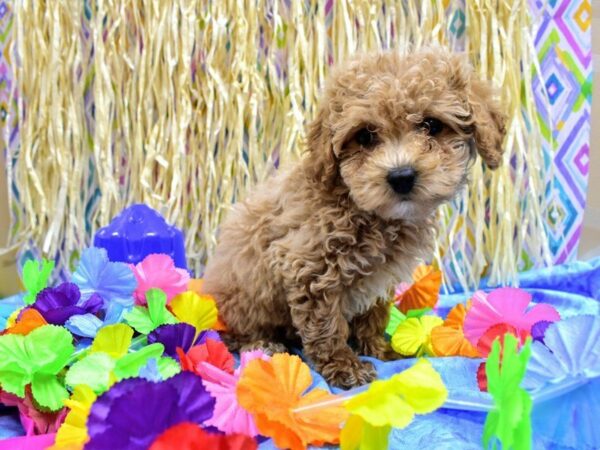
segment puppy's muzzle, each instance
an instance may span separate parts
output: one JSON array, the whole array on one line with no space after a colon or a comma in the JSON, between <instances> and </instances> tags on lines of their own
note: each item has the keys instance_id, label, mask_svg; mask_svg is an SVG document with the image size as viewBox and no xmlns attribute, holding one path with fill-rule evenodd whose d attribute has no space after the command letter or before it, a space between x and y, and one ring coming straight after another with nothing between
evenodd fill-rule
<instances>
[{"instance_id":1,"label":"puppy's muzzle","mask_svg":"<svg viewBox=\"0 0 600 450\"><path fill-rule=\"evenodd\" d=\"M387 181L394 191L399 194L403 195L407 195L412 191L416 181L417 176L417 172L411 167L403 167L390 170L387 176Z\"/></svg>"}]
</instances>

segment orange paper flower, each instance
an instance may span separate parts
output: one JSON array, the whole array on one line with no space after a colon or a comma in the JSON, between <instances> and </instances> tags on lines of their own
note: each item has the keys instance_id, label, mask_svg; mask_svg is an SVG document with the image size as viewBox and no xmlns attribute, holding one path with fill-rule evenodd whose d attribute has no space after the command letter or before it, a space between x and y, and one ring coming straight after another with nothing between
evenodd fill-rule
<instances>
[{"instance_id":1,"label":"orange paper flower","mask_svg":"<svg viewBox=\"0 0 600 450\"><path fill-rule=\"evenodd\" d=\"M442 273L432 266L420 265L415 271L413 275L414 283L404 292L396 298L398 306L401 312L405 314L410 310L414 309L433 308L437 303L442 280Z\"/></svg>"},{"instance_id":2,"label":"orange paper flower","mask_svg":"<svg viewBox=\"0 0 600 450\"><path fill-rule=\"evenodd\" d=\"M304 449L310 444L338 443L341 425L349 415L340 404L318 409L300 410L303 406L338 398L324 390L317 388L304 395L301 394L313 383L309 368L299 357L286 354L276 354L268 361L257 359L250 362L244 370L237 386L238 403L253 415L261 435L272 437L277 448Z\"/></svg>"},{"instance_id":3,"label":"orange paper flower","mask_svg":"<svg viewBox=\"0 0 600 450\"><path fill-rule=\"evenodd\" d=\"M444 326L448 326L454 328L461 329L462 331L465 318L468 311L471 307L472 302L470 299L464 304L460 303L454 306L449 312L444 323Z\"/></svg>"},{"instance_id":4,"label":"orange paper flower","mask_svg":"<svg viewBox=\"0 0 600 450\"><path fill-rule=\"evenodd\" d=\"M465 337L463 331L463 325L466 314L471 305L470 299L465 305L458 304L452 308L442 326L437 327L432 330L431 335L432 348L437 356L460 356L476 358L481 356L478 351Z\"/></svg>"},{"instance_id":5,"label":"orange paper flower","mask_svg":"<svg viewBox=\"0 0 600 450\"><path fill-rule=\"evenodd\" d=\"M36 310L32 308L29 308L24 310L20 317L13 326L5 330L4 334L13 334L26 335L35 329L42 326L47 324L47 323L43 316Z\"/></svg>"},{"instance_id":6,"label":"orange paper flower","mask_svg":"<svg viewBox=\"0 0 600 450\"><path fill-rule=\"evenodd\" d=\"M199 278L200 279L191 278L188 283L188 290L194 291L195 292L200 295L203 294L202 288L203 286L203 279Z\"/></svg>"},{"instance_id":7,"label":"orange paper flower","mask_svg":"<svg viewBox=\"0 0 600 450\"><path fill-rule=\"evenodd\" d=\"M462 329L457 329L443 325L433 329L431 333L431 339L434 352L437 356L461 356L475 358L480 356L477 350L464 336Z\"/></svg>"}]
</instances>

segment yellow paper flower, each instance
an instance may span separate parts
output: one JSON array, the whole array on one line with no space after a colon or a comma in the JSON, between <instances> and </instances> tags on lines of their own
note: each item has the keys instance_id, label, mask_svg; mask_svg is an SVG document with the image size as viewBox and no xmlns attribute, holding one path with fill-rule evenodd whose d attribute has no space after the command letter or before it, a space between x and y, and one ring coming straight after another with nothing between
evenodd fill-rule
<instances>
[{"instance_id":1,"label":"yellow paper flower","mask_svg":"<svg viewBox=\"0 0 600 450\"><path fill-rule=\"evenodd\" d=\"M392 427L403 428L411 423L415 414L427 414L442 406L447 397L447 391L440 376L427 360L421 359L412 367L399 374L393 376L387 380L374 381L366 392L359 394L345 402L345 408L352 414L346 423L341 433L341 450L354 450L366 448L387 448L388 435Z\"/></svg>"},{"instance_id":2,"label":"yellow paper flower","mask_svg":"<svg viewBox=\"0 0 600 450\"><path fill-rule=\"evenodd\" d=\"M127 353L132 340L133 333L133 329L127 325L123 324L116 324L112 325L106 326L99 330L91 346L91 352L103 352L115 359L118 359Z\"/></svg>"},{"instance_id":3,"label":"yellow paper flower","mask_svg":"<svg viewBox=\"0 0 600 450\"><path fill-rule=\"evenodd\" d=\"M14 326L16 323L19 315L24 308L25 307L23 307L12 312L9 316L6 321L5 329L6 328L7 329Z\"/></svg>"},{"instance_id":4,"label":"yellow paper flower","mask_svg":"<svg viewBox=\"0 0 600 450\"><path fill-rule=\"evenodd\" d=\"M54 446L49 448L52 450L69 448L69 450L73 449L82 449L89 439L87 431L86 423L92 405L95 401L97 397L90 387L86 385L77 385L74 389L71 399L65 400L65 404L70 410L57 432Z\"/></svg>"},{"instance_id":5,"label":"yellow paper flower","mask_svg":"<svg viewBox=\"0 0 600 450\"><path fill-rule=\"evenodd\" d=\"M409 318L400 323L393 335L391 341L392 348L398 353L405 356L421 356L426 355L431 356L435 356L431 341L431 332L433 328L443 324L443 320L436 316L427 315L417 318Z\"/></svg>"},{"instance_id":6,"label":"yellow paper flower","mask_svg":"<svg viewBox=\"0 0 600 450\"><path fill-rule=\"evenodd\" d=\"M188 323L196 328L196 332L199 333L204 330L213 328L217 320L218 311L214 299L208 295L201 295L192 291L187 291L174 297L170 304L170 307L174 315L182 322Z\"/></svg>"}]
</instances>

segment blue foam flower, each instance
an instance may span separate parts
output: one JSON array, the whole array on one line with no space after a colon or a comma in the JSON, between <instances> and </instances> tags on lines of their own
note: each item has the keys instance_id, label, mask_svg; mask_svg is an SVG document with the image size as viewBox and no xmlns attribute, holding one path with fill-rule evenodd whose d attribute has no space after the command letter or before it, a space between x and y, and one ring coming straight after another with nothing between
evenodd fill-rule
<instances>
[{"instance_id":1,"label":"blue foam flower","mask_svg":"<svg viewBox=\"0 0 600 450\"><path fill-rule=\"evenodd\" d=\"M84 299L96 293L103 299L106 312L104 323L108 324L117 323L125 312L133 306L133 292L138 285L131 269L127 264L118 262L110 262L106 250L101 248L92 247L83 251L77 270L72 274L72 282L78 286Z\"/></svg>"},{"instance_id":2,"label":"blue foam flower","mask_svg":"<svg viewBox=\"0 0 600 450\"><path fill-rule=\"evenodd\" d=\"M534 433L541 435L552 443L573 448L600 448L600 427L595 423L600 414L600 316L581 315L569 318L549 325L544 335L544 342L533 342L531 356L523 386L531 391L535 406L532 417ZM548 400L536 402L536 397L549 396Z\"/></svg>"}]
</instances>

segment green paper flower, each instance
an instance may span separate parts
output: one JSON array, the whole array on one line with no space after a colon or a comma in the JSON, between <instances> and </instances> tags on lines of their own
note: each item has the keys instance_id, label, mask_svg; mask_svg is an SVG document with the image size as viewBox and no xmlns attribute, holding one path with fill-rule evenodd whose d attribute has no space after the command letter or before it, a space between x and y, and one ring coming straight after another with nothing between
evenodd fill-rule
<instances>
[{"instance_id":1,"label":"green paper flower","mask_svg":"<svg viewBox=\"0 0 600 450\"><path fill-rule=\"evenodd\" d=\"M493 398L495 406L487 415L484 427L483 436L484 448L488 448L489 443L495 437L492 448L496 448L496 441L500 442L503 449L526 450L531 449L532 430L531 425L531 415L532 403L530 395L520 385L524 377L530 355L531 338L529 338L519 353L518 350L518 340L511 334L505 334L501 357L501 347L499 339L495 340L485 365L489 392Z\"/></svg>"},{"instance_id":2,"label":"green paper flower","mask_svg":"<svg viewBox=\"0 0 600 450\"><path fill-rule=\"evenodd\" d=\"M55 262L42 259L40 269L40 263L36 260L27 260L23 267L22 278L23 284L27 292L24 298L25 305L29 305L35 302L38 293L46 287L51 273L54 268Z\"/></svg>"},{"instance_id":3,"label":"green paper flower","mask_svg":"<svg viewBox=\"0 0 600 450\"><path fill-rule=\"evenodd\" d=\"M163 379L167 379L181 372L181 367L179 363L172 358L168 357L162 357L157 360L157 363L159 372Z\"/></svg>"},{"instance_id":4,"label":"green paper flower","mask_svg":"<svg viewBox=\"0 0 600 450\"><path fill-rule=\"evenodd\" d=\"M103 328L99 331L90 348L89 353L80 360L73 364L67 373L65 380L67 385L74 387L80 385L87 385L97 394L104 392L115 382L127 378L138 376L140 369L146 365L149 359L161 357L164 351L164 345L157 343L145 346L136 351L128 352L132 342L133 329L124 324L115 324Z\"/></svg>"},{"instance_id":5,"label":"green paper flower","mask_svg":"<svg viewBox=\"0 0 600 450\"><path fill-rule=\"evenodd\" d=\"M129 313L125 315L125 321L141 334L148 334L161 325L178 323L178 321L166 308L167 296L161 289L151 289L147 291L146 296L148 307L138 306L134 307Z\"/></svg>"},{"instance_id":6,"label":"green paper flower","mask_svg":"<svg viewBox=\"0 0 600 450\"><path fill-rule=\"evenodd\" d=\"M155 343L142 348L135 352L126 354L118 360L117 360L115 368L115 374L119 380L132 377L138 376L140 369L146 365L149 359L154 358L158 358L164 353L164 346L159 343Z\"/></svg>"},{"instance_id":7,"label":"green paper flower","mask_svg":"<svg viewBox=\"0 0 600 450\"><path fill-rule=\"evenodd\" d=\"M67 385L73 387L80 385L87 385L97 394L104 392L117 380L113 372L116 362L110 355L102 352L98 352L89 354L79 361L73 364L67 373L65 379Z\"/></svg>"},{"instance_id":8,"label":"green paper flower","mask_svg":"<svg viewBox=\"0 0 600 450\"><path fill-rule=\"evenodd\" d=\"M404 321L406 317L394 304L390 304L390 315L388 323L385 332L387 335L392 336L400 323Z\"/></svg>"},{"instance_id":9,"label":"green paper flower","mask_svg":"<svg viewBox=\"0 0 600 450\"><path fill-rule=\"evenodd\" d=\"M63 406L63 402L69 395L67 391L57 378L57 374L66 366L74 350L71 334L64 328L52 325L45 325L34 330L26 336L13 334L0 335L0 385L3 390L24 398L26 385L31 384L32 393L35 400L42 406L52 410L58 410Z\"/></svg>"}]
</instances>

